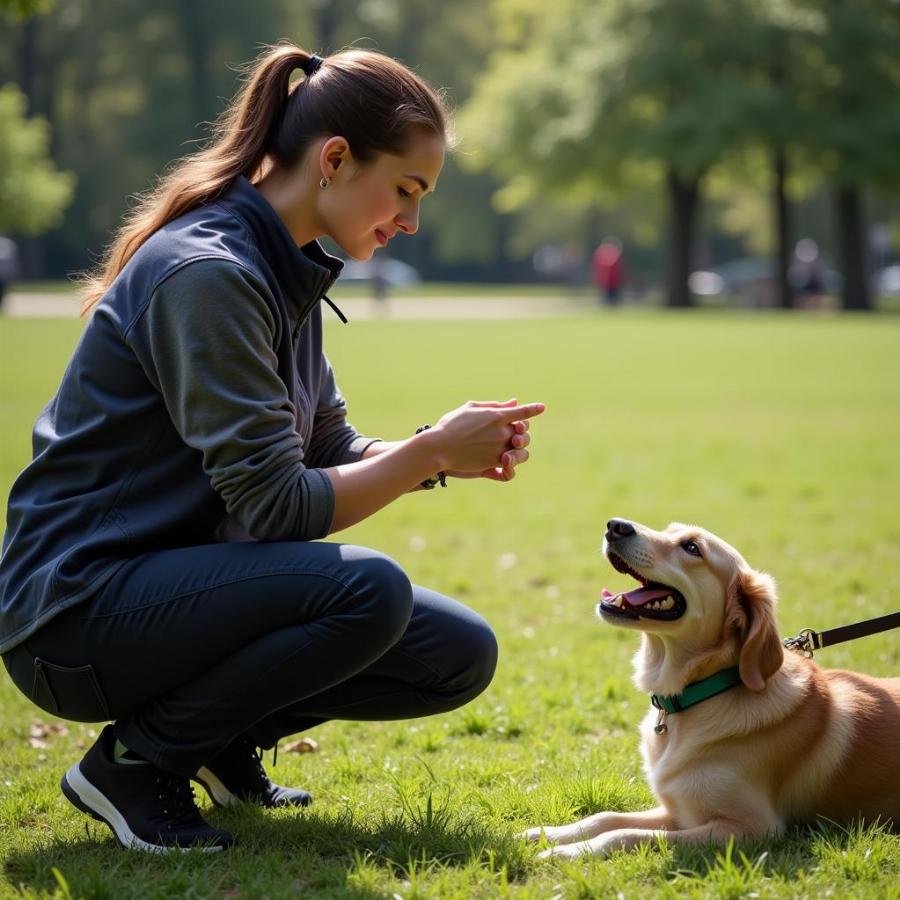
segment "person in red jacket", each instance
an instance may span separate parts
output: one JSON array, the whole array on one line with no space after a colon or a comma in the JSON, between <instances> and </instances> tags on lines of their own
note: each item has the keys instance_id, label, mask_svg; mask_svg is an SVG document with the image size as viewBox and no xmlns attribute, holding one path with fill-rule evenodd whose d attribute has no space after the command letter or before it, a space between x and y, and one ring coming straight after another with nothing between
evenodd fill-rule
<instances>
[{"instance_id":1,"label":"person in red jacket","mask_svg":"<svg viewBox=\"0 0 900 900\"><path fill-rule=\"evenodd\" d=\"M594 253L592 263L594 282L600 294L610 306L618 303L626 275L622 245L617 237L608 237L603 240Z\"/></svg>"}]
</instances>

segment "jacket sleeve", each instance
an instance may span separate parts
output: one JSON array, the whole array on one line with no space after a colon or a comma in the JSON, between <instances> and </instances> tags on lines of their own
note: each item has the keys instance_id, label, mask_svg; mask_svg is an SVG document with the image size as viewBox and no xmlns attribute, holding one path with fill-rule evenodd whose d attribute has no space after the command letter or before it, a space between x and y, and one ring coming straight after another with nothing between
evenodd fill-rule
<instances>
[{"instance_id":1,"label":"jacket sleeve","mask_svg":"<svg viewBox=\"0 0 900 900\"><path fill-rule=\"evenodd\" d=\"M126 336L152 383L158 388L173 423L185 443L202 453L202 464L214 490L221 496L229 513L256 540L315 539L328 534L334 511L333 487L326 474L304 465L304 448L296 427L295 411L278 372L275 351L276 316L266 299L267 287L238 264L225 260L200 260L182 267L157 286L143 315L138 318Z\"/></svg>"},{"instance_id":2,"label":"jacket sleeve","mask_svg":"<svg viewBox=\"0 0 900 900\"><path fill-rule=\"evenodd\" d=\"M341 465L359 460L366 448L382 439L360 436L347 420L347 404L336 383L334 372L324 352L321 356L320 387L307 460L309 465L315 467L325 467Z\"/></svg>"}]
</instances>

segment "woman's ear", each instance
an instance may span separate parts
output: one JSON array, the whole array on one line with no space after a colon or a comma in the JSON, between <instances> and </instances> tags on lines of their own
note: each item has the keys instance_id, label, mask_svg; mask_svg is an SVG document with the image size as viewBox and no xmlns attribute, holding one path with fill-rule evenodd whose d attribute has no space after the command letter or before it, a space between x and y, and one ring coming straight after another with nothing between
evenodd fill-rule
<instances>
[{"instance_id":1,"label":"woman's ear","mask_svg":"<svg viewBox=\"0 0 900 900\"><path fill-rule=\"evenodd\" d=\"M322 145L319 155L319 167L322 177L330 179L334 177L338 171L351 157L350 147L346 139L340 136L332 136Z\"/></svg>"},{"instance_id":2,"label":"woman's ear","mask_svg":"<svg viewBox=\"0 0 900 900\"><path fill-rule=\"evenodd\" d=\"M754 692L763 690L767 680L782 666L784 653L775 618L775 609L777 598L774 580L766 573L746 570L739 573L730 587L728 601L728 621L737 628L740 638L739 672L743 683Z\"/></svg>"}]
</instances>

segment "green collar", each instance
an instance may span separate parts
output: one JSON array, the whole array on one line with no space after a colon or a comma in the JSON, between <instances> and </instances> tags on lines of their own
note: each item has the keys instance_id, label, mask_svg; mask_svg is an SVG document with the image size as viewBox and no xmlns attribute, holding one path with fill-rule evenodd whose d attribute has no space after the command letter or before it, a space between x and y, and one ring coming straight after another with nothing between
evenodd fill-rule
<instances>
[{"instance_id":1,"label":"green collar","mask_svg":"<svg viewBox=\"0 0 900 900\"><path fill-rule=\"evenodd\" d=\"M688 684L681 694L667 696L651 695L651 702L653 706L670 714L677 713L740 684L741 680L738 667L734 667L719 671L704 679Z\"/></svg>"}]
</instances>

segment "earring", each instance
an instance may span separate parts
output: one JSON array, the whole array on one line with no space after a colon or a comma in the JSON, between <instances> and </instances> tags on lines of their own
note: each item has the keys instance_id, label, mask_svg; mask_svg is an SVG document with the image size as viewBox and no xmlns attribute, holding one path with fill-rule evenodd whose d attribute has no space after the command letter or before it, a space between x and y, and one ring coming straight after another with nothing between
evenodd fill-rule
<instances>
[{"instance_id":1,"label":"earring","mask_svg":"<svg viewBox=\"0 0 900 900\"><path fill-rule=\"evenodd\" d=\"M331 182L331 178L327 178L323 176L320 180L319 187L323 190L327 189Z\"/></svg>"}]
</instances>

